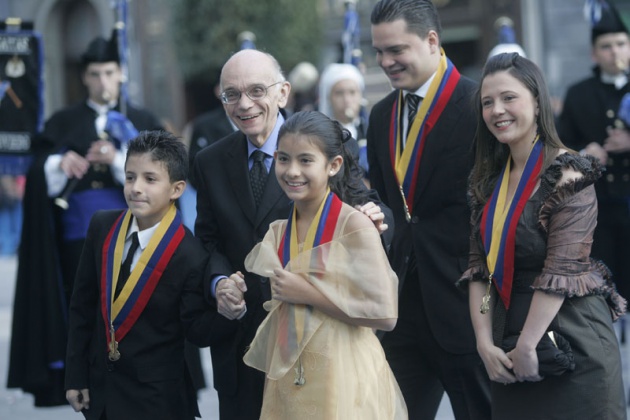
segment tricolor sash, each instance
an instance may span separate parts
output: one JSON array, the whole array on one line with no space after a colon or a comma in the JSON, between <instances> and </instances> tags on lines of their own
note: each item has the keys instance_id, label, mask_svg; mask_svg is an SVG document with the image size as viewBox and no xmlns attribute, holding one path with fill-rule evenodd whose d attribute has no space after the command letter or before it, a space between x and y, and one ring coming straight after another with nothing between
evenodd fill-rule
<instances>
[{"instance_id":1,"label":"tricolor sash","mask_svg":"<svg viewBox=\"0 0 630 420\"><path fill-rule=\"evenodd\" d=\"M123 339L135 323L146 306L162 275L171 258L185 235L181 217L175 206L171 205L139 259L118 297L114 301L114 294L120 273L124 246L132 215L130 210L123 212L116 221L107 236L102 249L101 294L101 306L103 319L108 333L107 342L109 347L115 333L116 343Z\"/></svg>"},{"instance_id":2,"label":"tricolor sash","mask_svg":"<svg viewBox=\"0 0 630 420\"><path fill-rule=\"evenodd\" d=\"M538 181L543 161L543 144L537 136L531 150L516 190L513 197L508 201L507 194L511 164L511 155L508 159L503 172L498 180L492 195L484 207L480 227L481 238L485 249L488 269L490 273L490 281L493 281L506 308L509 309L514 270L515 238L516 229L520 216Z\"/></svg>"},{"instance_id":3,"label":"tricolor sash","mask_svg":"<svg viewBox=\"0 0 630 420\"><path fill-rule=\"evenodd\" d=\"M332 240L343 202L335 194L329 191L325 200L323 200L318 211L307 232L306 238L301 251L307 251ZM313 308L306 305L290 305L290 310L295 313L287 318L290 325L282 326L280 332L283 336L285 330L288 335L280 340L281 344L285 344L293 348L298 346L302 339L305 324ZM284 268L300 251L298 242L297 225L297 213L294 204L291 205L291 213L278 249L278 255Z\"/></svg>"},{"instance_id":4,"label":"tricolor sash","mask_svg":"<svg viewBox=\"0 0 630 420\"><path fill-rule=\"evenodd\" d=\"M427 137L436 123L451 97L460 78L458 71L442 50L440 62L436 74L408 132L407 140L403 144L403 127L401 123L404 112L404 97L401 89L392 109L389 135L390 157L392 166L396 175L405 208L407 220L409 221L412 213L419 166L421 160Z\"/></svg>"}]
</instances>

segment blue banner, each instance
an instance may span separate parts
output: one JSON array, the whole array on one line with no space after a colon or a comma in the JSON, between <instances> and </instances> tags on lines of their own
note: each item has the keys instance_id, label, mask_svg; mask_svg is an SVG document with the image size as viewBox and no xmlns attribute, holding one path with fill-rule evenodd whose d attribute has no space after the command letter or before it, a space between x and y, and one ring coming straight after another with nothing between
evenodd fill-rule
<instances>
[{"instance_id":1,"label":"blue banner","mask_svg":"<svg viewBox=\"0 0 630 420\"><path fill-rule=\"evenodd\" d=\"M9 27L0 31L0 174L20 175L26 173L31 160L31 144L33 136L43 128L43 52L41 36L35 32L27 30L14 30Z\"/></svg>"}]
</instances>

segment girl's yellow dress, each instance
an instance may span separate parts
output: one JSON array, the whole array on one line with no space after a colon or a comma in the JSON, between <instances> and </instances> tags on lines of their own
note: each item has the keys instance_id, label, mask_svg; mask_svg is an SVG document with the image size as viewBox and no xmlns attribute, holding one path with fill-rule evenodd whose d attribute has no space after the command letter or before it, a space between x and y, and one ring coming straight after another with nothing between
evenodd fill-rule
<instances>
[{"instance_id":1,"label":"girl's yellow dress","mask_svg":"<svg viewBox=\"0 0 630 420\"><path fill-rule=\"evenodd\" d=\"M288 304L273 299L264 304L269 313L261 325L243 361L248 365L267 373L261 419L407 419L407 411L401 392L386 359L379 340L370 328L353 326L332 318L309 306ZM377 230L373 228L348 231L347 222L352 217L365 217L350 206L343 204L332 241L300 253L287 264L286 270L303 276L348 316L354 318L376 319L397 318L398 279L390 267ZM288 221L282 220L273 223L262 242L257 245L248 256L245 263L247 270L270 278L274 269L282 266L277 252Z\"/></svg>"}]
</instances>

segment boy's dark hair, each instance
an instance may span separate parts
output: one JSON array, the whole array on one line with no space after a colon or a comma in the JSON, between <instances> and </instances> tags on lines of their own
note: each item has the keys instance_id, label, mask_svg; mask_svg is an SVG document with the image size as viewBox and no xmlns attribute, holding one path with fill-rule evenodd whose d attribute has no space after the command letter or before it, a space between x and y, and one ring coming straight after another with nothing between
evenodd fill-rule
<instances>
[{"instance_id":1,"label":"boy's dark hair","mask_svg":"<svg viewBox=\"0 0 630 420\"><path fill-rule=\"evenodd\" d=\"M339 155L343 157L343 165L337 174L329 179L330 189L343 201L353 206L364 204L368 201L368 190L362 185L361 171L345 143L351 138L350 132L342 127L340 123L317 111L302 111L294 114L281 126L278 137L278 144L282 137L289 133L311 137L329 160Z\"/></svg>"},{"instance_id":2,"label":"boy's dark hair","mask_svg":"<svg viewBox=\"0 0 630 420\"><path fill-rule=\"evenodd\" d=\"M139 133L137 137L130 141L128 146L127 159L131 156L149 153L153 162L162 162L166 167L171 182L182 181L187 180L189 168L188 154L182 141L171 133L163 130L156 130L152 131L143 131Z\"/></svg>"},{"instance_id":3,"label":"boy's dark hair","mask_svg":"<svg viewBox=\"0 0 630 420\"><path fill-rule=\"evenodd\" d=\"M401 19L405 21L407 25L407 31L418 35L422 39L426 39L430 30L435 31L441 40L441 25L438 13L436 8L432 1L428 0L380 0L374 7L371 14L371 24L376 25L383 23L389 23Z\"/></svg>"}]
</instances>

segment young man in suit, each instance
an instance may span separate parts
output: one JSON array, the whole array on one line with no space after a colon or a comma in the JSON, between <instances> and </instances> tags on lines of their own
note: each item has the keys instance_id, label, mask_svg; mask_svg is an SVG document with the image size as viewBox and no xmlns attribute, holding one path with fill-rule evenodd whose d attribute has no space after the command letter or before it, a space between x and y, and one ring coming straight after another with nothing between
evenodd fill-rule
<instances>
[{"instance_id":1,"label":"young man in suit","mask_svg":"<svg viewBox=\"0 0 630 420\"><path fill-rule=\"evenodd\" d=\"M185 189L188 172L188 158L184 144L169 133L162 131L146 131L130 142L126 160L124 195L130 209L98 211L91 220L77 273L70 307L66 378L66 398L75 411L82 411L86 419L191 419L199 415L194 388L185 362L184 351L184 338L201 347L210 345L212 337L209 332L217 318L203 297L202 276L207 260L207 254L202 245L183 224L174 203Z\"/></svg>"},{"instance_id":2,"label":"young man in suit","mask_svg":"<svg viewBox=\"0 0 630 420\"><path fill-rule=\"evenodd\" d=\"M445 54L440 43L441 26L435 6L428 0L381 0L375 6L371 16L373 45L378 63L396 89L373 107L369 121L367 141L370 184L394 213L395 229L393 242L389 253L391 263L400 280L399 318L396 328L384 336L382 344L406 401L411 419L434 419L445 389L457 419L490 419L489 380L477 353L467 297L454 286L467 266L469 231L469 213L466 197L467 178L473 162L472 143L475 132L475 122L471 102L476 86L471 80L461 76ZM410 93L418 96L408 99Z\"/></svg>"},{"instance_id":3,"label":"young man in suit","mask_svg":"<svg viewBox=\"0 0 630 420\"><path fill-rule=\"evenodd\" d=\"M278 131L284 120L281 110L286 105L291 86L285 79L278 63L271 55L251 49L236 52L224 65L221 75L222 101L227 114L239 130L198 153L195 159L193 174L198 188L195 233L202 241L211 255L204 278L206 296L222 319L231 320L226 324L218 324L212 335L221 339L211 347L213 365L214 385L218 392L220 419L259 419L264 385L264 374L245 365L242 358L258 327L267 314L262 304L272 298L268 279L246 272L244 265L245 257L264 236L271 222L288 217L290 203L274 175L268 176L273 170L273 155L276 149ZM361 208L375 223L381 232L388 232L383 211L373 203L368 203Z\"/></svg>"}]
</instances>

